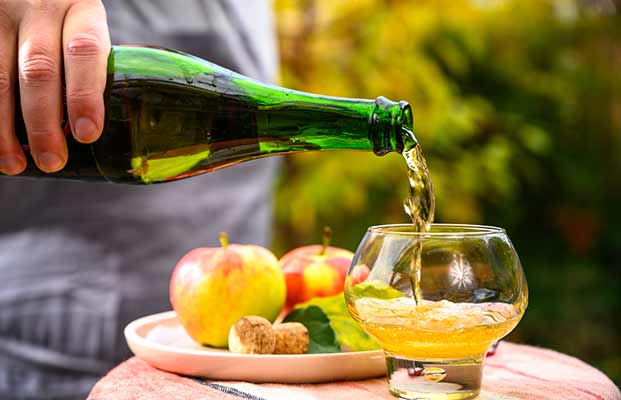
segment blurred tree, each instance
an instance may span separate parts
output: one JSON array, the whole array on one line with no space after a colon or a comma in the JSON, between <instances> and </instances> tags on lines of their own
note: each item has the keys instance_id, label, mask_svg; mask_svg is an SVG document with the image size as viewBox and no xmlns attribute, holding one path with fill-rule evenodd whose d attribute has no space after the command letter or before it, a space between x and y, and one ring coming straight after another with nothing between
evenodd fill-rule
<instances>
[{"instance_id":1,"label":"blurred tree","mask_svg":"<svg viewBox=\"0 0 621 400\"><path fill-rule=\"evenodd\" d=\"M500 0L360 0L353 2L321 0L277 0L277 7L282 59L282 83L286 86L323 94L371 98L382 95L394 100L407 99L414 107L416 133L425 151L437 194L437 221L484 223L506 227L521 256L531 287L531 306L512 339L550 347L584 358L621 383L621 229L621 17L613 1L541 0L504 1ZM322 225L332 225L336 244L354 250L368 225L408 221L400 203L406 195L406 168L398 154L379 158L371 154L338 152L289 156L276 193L276 252L319 240Z\"/></svg>"}]
</instances>

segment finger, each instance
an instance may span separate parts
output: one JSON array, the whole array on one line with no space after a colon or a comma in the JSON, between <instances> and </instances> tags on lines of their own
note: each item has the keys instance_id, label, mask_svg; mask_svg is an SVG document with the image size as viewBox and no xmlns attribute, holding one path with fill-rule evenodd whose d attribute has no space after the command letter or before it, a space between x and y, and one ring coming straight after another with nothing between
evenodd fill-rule
<instances>
[{"instance_id":1,"label":"finger","mask_svg":"<svg viewBox=\"0 0 621 400\"><path fill-rule=\"evenodd\" d=\"M26 164L26 160L20 145L15 135L14 128L15 98L16 70L17 38L16 27L4 14L0 13L0 173L14 175L22 172L25 168Z\"/></svg>"},{"instance_id":2,"label":"finger","mask_svg":"<svg viewBox=\"0 0 621 400\"><path fill-rule=\"evenodd\" d=\"M107 61L110 48L110 42L104 7L100 1L85 1L74 4L66 14L63 30L63 46L68 115L74 138L83 143L91 143L99 137L103 129L104 121L104 104L103 95L106 83Z\"/></svg>"},{"instance_id":3,"label":"finger","mask_svg":"<svg viewBox=\"0 0 621 400\"><path fill-rule=\"evenodd\" d=\"M32 155L38 167L45 172L55 172L61 169L65 165L67 158L67 148L61 127L62 119L61 65L61 26L64 14L63 10L47 3L45 7L32 8L27 11L20 24L18 36L18 72L22 112L27 130Z\"/></svg>"}]
</instances>

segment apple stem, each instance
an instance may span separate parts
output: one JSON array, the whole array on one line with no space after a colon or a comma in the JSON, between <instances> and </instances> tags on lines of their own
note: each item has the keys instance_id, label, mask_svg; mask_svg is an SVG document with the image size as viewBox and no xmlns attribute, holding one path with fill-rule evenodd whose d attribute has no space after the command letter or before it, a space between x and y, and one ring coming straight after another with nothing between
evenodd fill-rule
<instances>
[{"instance_id":1,"label":"apple stem","mask_svg":"<svg viewBox=\"0 0 621 400\"><path fill-rule=\"evenodd\" d=\"M221 245L224 249L226 249L228 245L228 234L225 232L221 232L219 236L219 240Z\"/></svg>"},{"instance_id":2,"label":"apple stem","mask_svg":"<svg viewBox=\"0 0 621 400\"><path fill-rule=\"evenodd\" d=\"M323 230L322 249L320 253L320 255L325 255L326 251L329 246L331 241L332 233L331 228L327 226L325 226Z\"/></svg>"}]
</instances>

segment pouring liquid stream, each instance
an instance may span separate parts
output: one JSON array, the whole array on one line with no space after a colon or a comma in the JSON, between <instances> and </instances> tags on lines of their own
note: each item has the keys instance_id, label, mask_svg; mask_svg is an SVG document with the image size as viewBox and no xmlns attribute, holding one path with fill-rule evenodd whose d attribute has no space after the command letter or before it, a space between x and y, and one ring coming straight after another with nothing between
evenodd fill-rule
<instances>
[{"instance_id":1,"label":"pouring liquid stream","mask_svg":"<svg viewBox=\"0 0 621 400\"><path fill-rule=\"evenodd\" d=\"M434 218L435 206L435 199L433 187L431 179L421 147L418 143L413 133L408 128L402 128L404 147L402 154L406 162L408 169L409 194L404 203L404 208L406 213L410 217L415 230L419 232L428 231ZM421 275L421 270L422 240L418 239L414 244L413 253L409 271L405 274L407 283L410 288L412 296L415 300L417 305L422 305L422 293L420 285Z\"/></svg>"}]
</instances>

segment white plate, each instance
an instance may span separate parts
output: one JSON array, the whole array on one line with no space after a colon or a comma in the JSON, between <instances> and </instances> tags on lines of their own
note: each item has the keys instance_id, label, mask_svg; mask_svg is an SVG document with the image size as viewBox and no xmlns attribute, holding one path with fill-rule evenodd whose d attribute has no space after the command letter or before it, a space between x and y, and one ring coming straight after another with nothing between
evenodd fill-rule
<instances>
[{"instance_id":1,"label":"white plate","mask_svg":"<svg viewBox=\"0 0 621 400\"><path fill-rule=\"evenodd\" d=\"M208 378L214 380L233 380L255 382L301 383L313 383L346 380L359 380L385 376L386 370L383 351L350 352L327 354L283 355L247 355L231 353L225 350L204 347L192 341L180 324L173 310L140 318L127 325L124 332L130 348L135 355L157 368L178 374Z\"/></svg>"}]
</instances>

